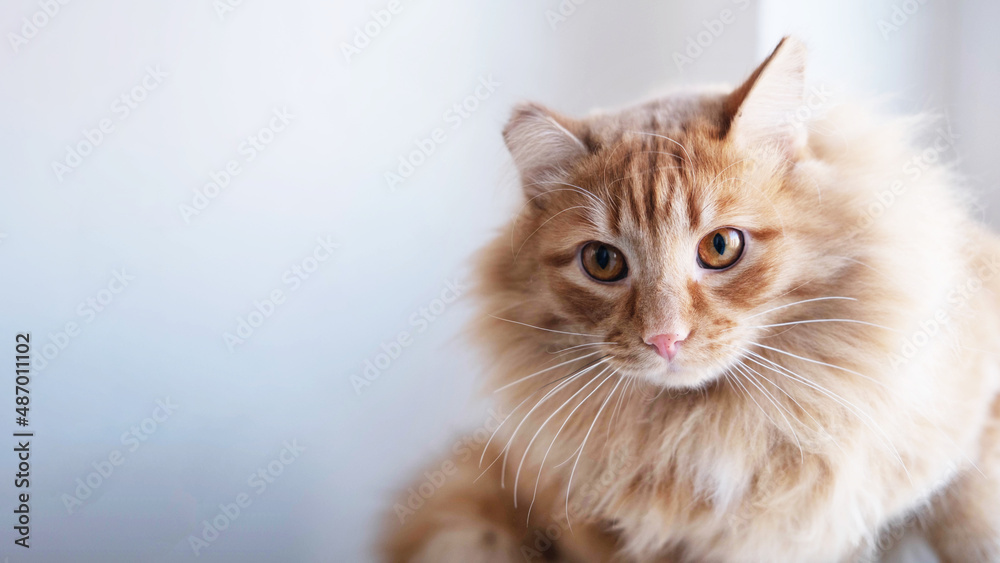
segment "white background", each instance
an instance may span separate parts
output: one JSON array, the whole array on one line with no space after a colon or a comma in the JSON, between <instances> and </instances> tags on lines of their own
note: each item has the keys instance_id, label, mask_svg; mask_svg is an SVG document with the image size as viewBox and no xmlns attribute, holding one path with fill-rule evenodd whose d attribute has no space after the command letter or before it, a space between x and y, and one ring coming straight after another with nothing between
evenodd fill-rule
<instances>
[{"instance_id":1,"label":"white background","mask_svg":"<svg viewBox=\"0 0 1000 563\"><path fill-rule=\"evenodd\" d=\"M995 2L740 1L674 2L588 0L556 22L557 0L486 3L402 0L401 10L349 61L342 50L387 2L247 1L221 17L213 0L159 2L69 2L22 45L10 40L40 8L37 0L16 0L0 7L0 347L5 358L0 397L0 432L14 431L13 360L15 333L31 331L36 358L50 341L64 344L31 381L32 550L12 546L14 454L0 447L0 552L14 561L194 560L188 538L244 491L253 501L196 559L211 561L369 561L379 518L420 470L486 421L488 404L475 400L479 360L467 351L461 328L473 309L461 298L419 333L410 319L468 271L468 259L514 211L519 195L499 133L514 102L528 98L572 114L622 105L672 85L741 80L786 32L797 33L813 51L812 78L861 97L891 94L888 109L941 112L959 135L953 159L983 196L982 214L996 223L1000 169L991 144L1000 125L994 94L1000 89L1000 43L995 28L1000 10ZM350 380L402 330L410 331L412 342L359 397ZM287 297L245 343L231 351L222 337L276 288ZM185 223L179 210L232 159L242 171L204 210ZM106 117L116 128L60 181L51 166ZM438 127L446 137L396 190L389 189L384 175ZM251 163L238 148L282 107L295 117ZM318 237L331 237L340 247L294 290L282 280L285 271L312 255ZM293 440L306 449L258 496L246 479L279 457L285 442ZM63 500L117 449L125 460L70 514ZM120 438L168 398L179 407L132 453ZM150 65L168 74L123 120L112 104L141 82ZM457 128L444 114L490 77L500 85ZM79 312L122 268L135 279L93 318ZM728 8L735 20L706 40L690 65L674 62ZM77 323L79 332L65 342L66 323Z\"/></svg>"}]
</instances>

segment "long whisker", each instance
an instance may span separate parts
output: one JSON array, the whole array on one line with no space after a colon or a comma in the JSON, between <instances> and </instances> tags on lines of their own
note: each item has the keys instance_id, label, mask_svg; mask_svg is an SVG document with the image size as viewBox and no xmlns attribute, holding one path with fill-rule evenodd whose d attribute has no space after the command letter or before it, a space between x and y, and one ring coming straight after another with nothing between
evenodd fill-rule
<instances>
[{"instance_id":1,"label":"long whisker","mask_svg":"<svg viewBox=\"0 0 1000 563\"><path fill-rule=\"evenodd\" d=\"M518 404L504 420L497 426L484 446L479 463L480 468L488 447L492 440L503 426L514 414L517 410L538 393L547 386L557 382L561 382L548 393L550 394L558 390L576 378L599 365L610 360L610 356L604 356L591 364L583 367L581 370L562 377L548 383L532 393ZM549 395L547 394L542 400Z\"/></svg>"},{"instance_id":2,"label":"long whisker","mask_svg":"<svg viewBox=\"0 0 1000 563\"><path fill-rule=\"evenodd\" d=\"M779 353L812 363L829 367L853 374L877 384L887 389L890 389L887 385L871 377L852 370L817 360L807 358L782 350L757 343L750 342L750 344Z\"/></svg>"},{"instance_id":3,"label":"long whisker","mask_svg":"<svg viewBox=\"0 0 1000 563\"><path fill-rule=\"evenodd\" d=\"M537 185L541 185L552 184L566 186L566 188L560 188L552 190L548 190L529 199L527 203L529 203L535 199L542 195L559 191L573 191L589 198L597 204L607 211L606 202L600 199L592 192L574 184L558 181L545 181L526 184L523 187L529 187Z\"/></svg>"},{"instance_id":4,"label":"long whisker","mask_svg":"<svg viewBox=\"0 0 1000 563\"><path fill-rule=\"evenodd\" d=\"M532 325L526 323L503 318L492 315L487 315L497 320L508 322L535 329L558 334L563 334L567 335L600 338L600 335L589 334L570 332L548 329Z\"/></svg>"},{"instance_id":5,"label":"long whisker","mask_svg":"<svg viewBox=\"0 0 1000 563\"><path fill-rule=\"evenodd\" d=\"M736 387L732 383L731 378L734 377L731 372L728 368L723 374L723 378L730 387L734 393L738 394Z\"/></svg>"},{"instance_id":6,"label":"long whisker","mask_svg":"<svg viewBox=\"0 0 1000 563\"><path fill-rule=\"evenodd\" d=\"M589 343L573 346L552 352L549 354L560 354L570 350L587 347L594 346L614 344L614 342L597 342L595 343Z\"/></svg>"},{"instance_id":7,"label":"long whisker","mask_svg":"<svg viewBox=\"0 0 1000 563\"><path fill-rule=\"evenodd\" d=\"M558 468L561 467L569 462L574 459L575 455L582 449L578 446L577 448L573 450L567 458L561 462L555 465L554 468Z\"/></svg>"},{"instance_id":8,"label":"long whisker","mask_svg":"<svg viewBox=\"0 0 1000 563\"><path fill-rule=\"evenodd\" d=\"M625 376L626 382L622 389L617 402L609 418L608 431L608 437L610 438L611 427L622 406L626 394L633 382L634 378Z\"/></svg>"},{"instance_id":9,"label":"long whisker","mask_svg":"<svg viewBox=\"0 0 1000 563\"><path fill-rule=\"evenodd\" d=\"M795 329L795 326L791 326L781 331L776 333L763 335L759 337L759 340L769 339L776 338L782 335ZM749 327L752 328L754 327Z\"/></svg>"},{"instance_id":10,"label":"long whisker","mask_svg":"<svg viewBox=\"0 0 1000 563\"><path fill-rule=\"evenodd\" d=\"M526 201L521 207L515 215L511 227L511 254L515 255L514 246L514 236L519 219L525 208L532 202L540 197L558 192L570 191L583 194L589 197L602 206L605 213L608 211L605 203L594 196L594 195L578 186L561 182L537 182L528 184L523 187L528 187L536 185L549 184L549 183L570 186L569 188L563 188L547 190L534 196Z\"/></svg>"},{"instance_id":11,"label":"long whisker","mask_svg":"<svg viewBox=\"0 0 1000 563\"><path fill-rule=\"evenodd\" d=\"M579 402L570 412L557 431L545 453L541 461L531 501L529 507L527 516L526 525L530 522L530 515L536 496L542 470L548 455L561 432L575 412L615 374L611 373L604 380ZM517 469L514 486L514 491L518 490L517 486L521 469L533 443L547 423L564 407L578 395L588 386L602 376L610 367L609 365L599 374L589 381L570 397L543 422L527 445L524 453ZM515 499L514 506L517 507L516 494Z\"/></svg>"},{"instance_id":12,"label":"long whisker","mask_svg":"<svg viewBox=\"0 0 1000 563\"><path fill-rule=\"evenodd\" d=\"M726 171L735 166L741 163L751 160L750 158L745 158L737 161L727 166L718 173L708 184L706 191L711 189L715 184L716 180ZM736 178L731 178L725 181L727 181Z\"/></svg>"},{"instance_id":13,"label":"long whisker","mask_svg":"<svg viewBox=\"0 0 1000 563\"><path fill-rule=\"evenodd\" d=\"M823 297L804 300L776 307L744 318L744 321L761 316L768 313L798 305L819 301L834 300L843 300L858 301L855 298L834 296L835 297Z\"/></svg>"},{"instance_id":14,"label":"long whisker","mask_svg":"<svg viewBox=\"0 0 1000 563\"><path fill-rule=\"evenodd\" d=\"M785 409L778 404L775 397L768 392L759 381L754 378L752 374L745 370L742 362L738 362L735 368L746 376L748 381L764 394L764 395L777 410L780 416L784 419L790 430L800 451L800 462L804 464L804 452L800 441L794 427L784 413ZM795 419L794 414L790 413Z\"/></svg>"},{"instance_id":15,"label":"long whisker","mask_svg":"<svg viewBox=\"0 0 1000 563\"><path fill-rule=\"evenodd\" d=\"M822 386L795 373L783 366L749 350L742 351L774 366L767 365L748 357L753 362L774 372L805 385L824 394L854 414L864 424L870 429L875 431L882 435L891 452L900 464L907 476L912 482L912 478L898 451L885 431L878 427L871 415L861 409L846 399Z\"/></svg>"},{"instance_id":16,"label":"long whisker","mask_svg":"<svg viewBox=\"0 0 1000 563\"><path fill-rule=\"evenodd\" d=\"M822 432L833 441L842 452L846 453L820 422L800 403L779 385L759 372L751 366L738 359L737 362L742 366L760 378L760 380L768 382L791 401L817 425L817 430ZM798 417L789 412L802 426L814 430L803 423ZM741 358L750 359L744 356Z\"/></svg>"},{"instance_id":17,"label":"long whisker","mask_svg":"<svg viewBox=\"0 0 1000 563\"><path fill-rule=\"evenodd\" d=\"M514 256L514 261L515 263L520 252L528 241L535 234L548 223L563 213L577 209L591 209L586 206L573 206L562 210L554 214L539 225L521 244Z\"/></svg>"},{"instance_id":18,"label":"long whisker","mask_svg":"<svg viewBox=\"0 0 1000 563\"><path fill-rule=\"evenodd\" d=\"M564 381L544 395L524 416L512 432L509 439L502 449L503 464L501 468L501 487L504 487L506 469L510 448L520 429L535 411L551 397L577 379L598 366L611 360L611 357L605 360L601 360L594 364L582 370L572 377Z\"/></svg>"},{"instance_id":19,"label":"long whisker","mask_svg":"<svg viewBox=\"0 0 1000 563\"><path fill-rule=\"evenodd\" d=\"M570 475L567 486L567 490L565 502L565 509L568 527L572 534L572 527L569 512L569 498L574 475L590 435L600 416L612 395L625 378L619 378L615 386L601 405L581 444L580 452L578 454ZM611 374L614 375L619 371L617 369Z\"/></svg>"},{"instance_id":20,"label":"long whisker","mask_svg":"<svg viewBox=\"0 0 1000 563\"><path fill-rule=\"evenodd\" d=\"M756 400L752 395L747 387L743 383L738 376L738 372L732 372L734 376L733 379L737 385L738 385L745 391L747 396L758 408L761 412L773 425L777 426L777 423Z\"/></svg>"},{"instance_id":21,"label":"long whisker","mask_svg":"<svg viewBox=\"0 0 1000 563\"><path fill-rule=\"evenodd\" d=\"M666 152L662 151L647 150L643 151L634 151L633 154L659 154L663 155L672 156L679 159L682 161L684 159L675 153ZM675 167L674 168L680 169L683 167Z\"/></svg>"},{"instance_id":22,"label":"long whisker","mask_svg":"<svg viewBox=\"0 0 1000 563\"><path fill-rule=\"evenodd\" d=\"M664 170L684 170L684 168L680 166L664 165L659 165L646 173L655 173ZM617 183L632 177L636 176L636 174L631 173L615 179L606 185L610 188L614 186ZM642 151L645 153L664 154L680 158L677 154L652 151Z\"/></svg>"},{"instance_id":23,"label":"long whisker","mask_svg":"<svg viewBox=\"0 0 1000 563\"><path fill-rule=\"evenodd\" d=\"M611 152L605 157L604 162L602 174L604 186L607 187L607 167L611 160L617 152L617 150L625 143L624 138L621 138L615 145Z\"/></svg>"},{"instance_id":24,"label":"long whisker","mask_svg":"<svg viewBox=\"0 0 1000 563\"><path fill-rule=\"evenodd\" d=\"M851 319L808 319L810 320L795 321L772 324L755 326L741 327L755 329L771 328L806 324L835 322L839 322L864 325L899 333L896 329L873 323ZM733 330L731 328L724 330Z\"/></svg>"},{"instance_id":25,"label":"long whisker","mask_svg":"<svg viewBox=\"0 0 1000 563\"><path fill-rule=\"evenodd\" d=\"M671 142L677 145L684 153L687 157L687 161L690 166L690 164L692 159L686 148L682 144L675 140L670 138L663 135L645 132L639 131L630 131L633 133L661 138Z\"/></svg>"},{"instance_id":26,"label":"long whisker","mask_svg":"<svg viewBox=\"0 0 1000 563\"><path fill-rule=\"evenodd\" d=\"M550 367L538 371L497 388L493 393L497 393L522 382L565 365L602 353L602 351L598 350L570 360L565 361Z\"/></svg>"}]
</instances>

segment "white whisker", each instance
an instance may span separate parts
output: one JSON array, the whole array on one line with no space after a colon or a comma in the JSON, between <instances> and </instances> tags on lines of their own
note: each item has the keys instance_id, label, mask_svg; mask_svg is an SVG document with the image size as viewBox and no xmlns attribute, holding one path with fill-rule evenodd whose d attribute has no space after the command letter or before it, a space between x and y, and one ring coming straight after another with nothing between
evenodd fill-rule
<instances>
[{"instance_id":1,"label":"white whisker","mask_svg":"<svg viewBox=\"0 0 1000 563\"><path fill-rule=\"evenodd\" d=\"M591 198L602 206L603 212L607 215L608 211L606 204L587 191L577 186L560 182L537 182L524 185L524 187L551 183L564 185L572 187L548 190L532 197L525 202L514 216L511 226L511 254L515 255L514 246L514 237L518 220L526 207L532 202L540 197L558 192L569 191L583 194ZM592 208L587 208L595 212L597 211Z\"/></svg>"},{"instance_id":2,"label":"white whisker","mask_svg":"<svg viewBox=\"0 0 1000 563\"><path fill-rule=\"evenodd\" d=\"M530 520L530 515L536 496L541 474L548 455L561 432L575 412L615 374L611 373L572 409L555 434L540 463L538 473L527 515L526 526ZM517 491L520 471L533 443L547 423L564 407L592 383L602 376L611 366L607 366L600 374L595 376L570 397L543 422L527 445L518 466L513 490ZM516 495L515 495L514 507L517 508Z\"/></svg>"},{"instance_id":3,"label":"white whisker","mask_svg":"<svg viewBox=\"0 0 1000 563\"><path fill-rule=\"evenodd\" d=\"M819 297L821 298L816 298L804 300L776 307L744 318L744 321L761 316L768 313L798 305L814 302L830 300L844 300L857 301L857 299L849 297Z\"/></svg>"},{"instance_id":4,"label":"white whisker","mask_svg":"<svg viewBox=\"0 0 1000 563\"><path fill-rule=\"evenodd\" d=\"M645 132L639 131L630 131L630 132L638 134L651 136L664 139L669 141L681 148L681 149L687 157L687 161L690 166L692 158L691 157L686 148L682 144L675 140L670 138L663 135Z\"/></svg>"},{"instance_id":5,"label":"white whisker","mask_svg":"<svg viewBox=\"0 0 1000 563\"><path fill-rule=\"evenodd\" d=\"M580 451L577 456L568 481L565 506L568 528L572 534L572 527L569 512L569 500L573 478L587 442L592 431L609 400L615 391L625 378L619 378L615 386L606 398L597 412L593 422L590 426L581 444ZM617 369L611 375L617 374Z\"/></svg>"},{"instance_id":6,"label":"white whisker","mask_svg":"<svg viewBox=\"0 0 1000 563\"><path fill-rule=\"evenodd\" d=\"M520 378L512 382L506 384L496 389L493 393L497 393L534 377L571 363L603 353L599 350L573 359L562 362L558 364L538 371L529 375Z\"/></svg>"},{"instance_id":7,"label":"white whisker","mask_svg":"<svg viewBox=\"0 0 1000 563\"><path fill-rule=\"evenodd\" d=\"M513 259L515 263L520 252L528 241L535 234L548 223L563 213L577 209L591 209L586 206L573 206L562 210L554 214L539 225L522 243L515 254Z\"/></svg>"},{"instance_id":8,"label":"white whisker","mask_svg":"<svg viewBox=\"0 0 1000 563\"><path fill-rule=\"evenodd\" d=\"M603 363L610 361L610 357L605 357L573 374L563 377L561 382L543 396L521 420L508 441L503 447L502 452L506 452L514 438L518 430L532 413L545 401L555 393L569 384L576 379L595 368ZM480 468L486 451L493 438L502 426L516 411L521 406L538 392L538 390L520 403L515 408L494 431L484 447L481 455ZM487 471L502 456L498 455L496 459L487 467Z\"/></svg>"},{"instance_id":9,"label":"white whisker","mask_svg":"<svg viewBox=\"0 0 1000 563\"><path fill-rule=\"evenodd\" d=\"M716 181L724 172L737 165L744 162L751 160L750 158L745 158L737 161L727 166L723 169L710 181L705 189L707 191L714 187ZM725 181L728 181L737 178L730 178Z\"/></svg>"},{"instance_id":10,"label":"white whisker","mask_svg":"<svg viewBox=\"0 0 1000 563\"><path fill-rule=\"evenodd\" d=\"M574 459L575 455L579 452L581 448L579 446L575 449L574 449L566 459L554 466L556 469L563 466L569 462Z\"/></svg>"},{"instance_id":11,"label":"white whisker","mask_svg":"<svg viewBox=\"0 0 1000 563\"><path fill-rule=\"evenodd\" d=\"M600 205L605 212L607 211L606 202L600 199L593 193L577 185L559 181L545 181L526 184L523 187L529 187L537 185L541 185L552 184L566 186L566 188L560 188L553 190L548 190L529 199L527 203L529 203L535 199L543 195L559 191L572 191L588 197L597 204Z\"/></svg>"},{"instance_id":12,"label":"white whisker","mask_svg":"<svg viewBox=\"0 0 1000 563\"><path fill-rule=\"evenodd\" d=\"M581 368L581 371L558 378L540 387L526 397L516 405L506 417L498 424L496 429L492 432L483 449L479 463L479 467L481 467L486 451L493 439L510 417L517 412L519 408L536 395L543 389L548 386L573 377L580 374L583 368ZM608 355L597 360L597 363L610 357ZM586 368L592 366L583 366Z\"/></svg>"},{"instance_id":13,"label":"white whisker","mask_svg":"<svg viewBox=\"0 0 1000 563\"><path fill-rule=\"evenodd\" d=\"M759 365L820 392L846 408L870 429L882 435L890 451L901 465L908 478L912 481L910 474L898 451L885 431L878 427L871 415L861 409L846 399L822 386L803 377L775 362L749 350L742 351L774 366L765 365L749 357L747 359ZM870 422L866 421L866 417Z\"/></svg>"},{"instance_id":14,"label":"white whisker","mask_svg":"<svg viewBox=\"0 0 1000 563\"><path fill-rule=\"evenodd\" d=\"M586 347L604 345L614 344L614 342L597 342L595 343L589 343L573 346L552 352L549 354L561 354L567 351Z\"/></svg>"},{"instance_id":15,"label":"white whisker","mask_svg":"<svg viewBox=\"0 0 1000 563\"><path fill-rule=\"evenodd\" d=\"M733 372L733 380L745 391L747 396L758 408L765 417L775 426L777 426L777 423L756 400L752 395L748 388L745 386L738 376L738 372Z\"/></svg>"},{"instance_id":16,"label":"white whisker","mask_svg":"<svg viewBox=\"0 0 1000 563\"><path fill-rule=\"evenodd\" d=\"M800 403L779 385L765 376L749 365L739 360L737 360L743 367L756 375L762 380L768 382L784 395L791 401L815 423L817 427L815 431L821 432L831 439L834 443L843 453L847 453L834 438L812 414ZM813 430L793 414L791 415L803 426L811 430ZM741 358L750 359L741 354Z\"/></svg>"},{"instance_id":17,"label":"white whisker","mask_svg":"<svg viewBox=\"0 0 1000 563\"><path fill-rule=\"evenodd\" d=\"M808 324L834 322L839 322L864 325L899 333L896 329L873 323L851 319L808 319L810 320L795 321L756 326L740 327L755 329L771 328L797 325L804 324Z\"/></svg>"},{"instance_id":18,"label":"white whisker","mask_svg":"<svg viewBox=\"0 0 1000 563\"><path fill-rule=\"evenodd\" d=\"M887 385L871 377L843 367L813 359L804 357L782 350L757 343L751 342L750 344L805 361L812 363L829 367L853 374L877 384L884 388L889 389Z\"/></svg>"},{"instance_id":19,"label":"white whisker","mask_svg":"<svg viewBox=\"0 0 1000 563\"><path fill-rule=\"evenodd\" d=\"M487 315L497 320L508 322L543 331L559 334L563 334L567 335L599 338L602 336L598 335L580 333L561 331L539 327L522 322L512 320L499 317L492 315Z\"/></svg>"},{"instance_id":20,"label":"white whisker","mask_svg":"<svg viewBox=\"0 0 1000 563\"><path fill-rule=\"evenodd\" d=\"M623 404L623 400L626 394L635 378L624 376L626 380L625 386L623 386L617 402L609 418L608 435L610 437L611 428L615 419Z\"/></svg>"},{"instance_id":21,"label":"white whisker","mask_svg":"<svg viewBox=\"0 0 1000 563\"><path fill-rule=\"evenodd\" d=\"M543 404L550 398L577 379L603 363L610 361L610 358L605 358L581 370L558 385L548 392L528 411L515 428L511 434L509 439L502 449L502 453L503 463L501 469L501 487L504 487L506 469L510 448L520 429L532 414ZM497 460L502 456L498 455ZM492 466L495 461L489 465Z\"/></svg>"},{"instance_id":22,"label":"white whisker","mask_svg":"<svg viewBox=\"0 0 1000 563\"><path fill-rule=\"evenodd\" d=\"M804 463L804 453L799 439L794 427L784 413L785 409L778 404L775 397L768 392L759 381L754 378L752 374L745 370L742 362L738 362L735 368L746 376L748 381L764 394L765 396L778 411L779 415L784 419L790 430L800 451L800 462ZM792 417L798 420L791 412Z\"/></svg>"}]
</instances>

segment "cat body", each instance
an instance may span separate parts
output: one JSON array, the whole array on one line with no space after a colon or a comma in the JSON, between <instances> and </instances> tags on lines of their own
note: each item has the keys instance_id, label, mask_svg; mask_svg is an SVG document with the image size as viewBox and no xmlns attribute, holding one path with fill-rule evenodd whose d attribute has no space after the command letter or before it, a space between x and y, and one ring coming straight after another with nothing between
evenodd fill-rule
<instances>
[{"instance_id":1,"label":"cat body","mask_svg":"<svg viewBox=\"0 0 1000 563\"><path fill-rule=\"evenodd\" d=\"M526 194L524 207L480 257L478 290L482 311L474 331L491 360L489 384L511 414L484 448L401 526L394 518L385 549L387 559L402 561L854 561L876 556L905 527L919 527L945 561L1000 561L1000 240L971 220L950 172L915 146L916 120L880 119L864 108L842 106L801 119L805 48L787 38L744 84L732 91L676 93L619 111L574 120L529 103L518 107L504 132Z\"/></svg>"}]
</instances>

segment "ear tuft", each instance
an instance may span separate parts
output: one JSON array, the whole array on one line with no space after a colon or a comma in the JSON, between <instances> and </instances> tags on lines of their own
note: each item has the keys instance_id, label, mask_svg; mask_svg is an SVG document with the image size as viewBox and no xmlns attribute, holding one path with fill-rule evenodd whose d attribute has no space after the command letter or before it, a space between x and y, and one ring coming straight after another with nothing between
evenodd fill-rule
<instances>
[{"instance_id":1,"label":"ear tuft","mask_svg":"<svg viewBox=\"0 0 1000 563\"><path fill-rule=\"evenodd\" d=\"M800 41L790 36L782 39L768 58L725 101L724 110L729 123L727 137L739 145L747 148L760 147L775 147L790 157L806 144L806 128L793 116L803 103L805 86L806 48Z\"/></svg>"},{"instance_id":2,"label":"ear tuft","mask_svg":"<svg viewBox=\"0 0 1000 563\"><path fill-rule=\"evenodd\" d=\"M580 135L586 130L581 123L559 115L537 104L523 103L517 106L503 131L504 140L520 173L522 182L529 198L551 189L543 183L561 180L573 164L589 152Z\"/></svg>"}]
</instances>

